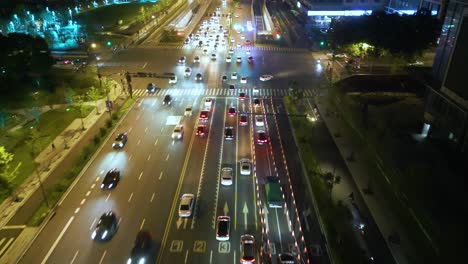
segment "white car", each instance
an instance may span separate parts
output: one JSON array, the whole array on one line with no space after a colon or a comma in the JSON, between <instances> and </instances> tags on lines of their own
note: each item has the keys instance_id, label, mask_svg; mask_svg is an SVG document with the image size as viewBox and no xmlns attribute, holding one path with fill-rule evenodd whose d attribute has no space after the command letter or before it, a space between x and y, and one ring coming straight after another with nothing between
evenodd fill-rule
<instances>
[{"instance_id":1,"label":"white car","mask_svg":"<svg viewBox=\"0 0 468 264\"><path fill-rule=\"evenodd\" d=\"M199 56L195 56L193 60L193 63L200 63L200 57Z\"/></svg>"},{"instance_id":2,"label":"white car","mask_svg":"<svg viewBox=\"0 0 468 264\"><path fill-rule=\"evenodd\" d=\"M183 56L179 58L179 63L184 64L185 64L186 60L186 58L187 57Z\"/></svg>"},{"instance_id":3,"label":"white car","mask_svg":"<svg viewBox=\"0 0 468 264\"><path fill-rule=\"evenodd\" d=\"M251 164L249 160L247 159L241 159L240 162L240 171L241 175L250 175L251 173Z\"/></svg>"},{"instance_id":4,"label":"white car","mask_svg":"<svg viewBox=\"0 0 468 264\"><path fill-rule=\"evenodd\" d=\"M241 39L244 40L245 38L245 36L243 35L241 35Z\"/></svg>"},{"instance_id":5,"label":"white car","mask_svg":"<svg viewBox=\"0 0 468 264\"><path fill-rule=\"evenodd\" d=\"M236 72L233 72L231 75L231 79L233 80L237 80L238 76Z\"/></svg>"},{"instance_id":6,"label":"white car","mask_svg":"<svg viewBox=\"0 0 468 264\"><path fill-rule=\"evenodd\" d=\"M206 50L205 48L203 51L203 55L204 53L206 55L208 52L207 48Z\"/></svg>"},{"instance_id":7,"label":"white car","mask_svg":"<svg viewBox=\"0 0 468 264\"><path fill-rule=\"evenodd\" d=\"M234 43L236 41L234 40L236 39L232 38L230 39L231 43Z\"/></svg>"},{"instance_id":8,"label":"white car","mask_svg":"<svg viewBox=\"0 0 468 264\"><path fill-rule=\"evenodd\" d=\"M232 48L229 50L229 54L234 54L234 50Z\"/></svg>"},{"instance_id":9,"label":"white car","mask_svg":"<svg viewBox=\"0 0 468 264\"><path fill-rule=\"evenodd\" d=\"M190 77L192 72L191 68L187 67L185 70L184 75L186 77Z\"/></svg>"},{"instance_id":10,"label":"white car","mask_svg":"<svg viewBox=\"0 0 468 264\"><path fill-rule=\"evenodd\" d=\"M246 55L250 55L251 54L250 50L247 50L246 53Z\"/></svg>"},{"instance_id":11,"label":"white car","mask_svg":"<svg viewBox=\"0 0 468 264\"><path fill-rule=\"evenodd\" d=\"M195 201L195 199L194 194L183 194L180 200L179 213L179 217L190 217L192 214Z\"/></svg>"},{"instance_id":12,"label":"white car","mask_svg":"<svg viewBox=\"0 0 468 264\"><path fill-rule=\"evenodd\" d=\"M238 47L236 48L241 48L241 44L239 43L238 42L236 46Z\"/></svg>"},{"instance_id":13,"label":"white car","mask_svg":"<svg viewBox=\"0 0 468 264\"><path fill-rule=\"evenodd\" d=\"M258 126L264 126L264 120L263 116L259 115L256 115L255 120L255 125Z\"/></svg>"},{"instance_id":14,"label":"white car","mask_svg":"<svg viewBox=\"0 0 468 264\"><path fill-rule=\"evenodd\" d=\"M233 172L232 168L227 167L223 167L221 173L221 185L225 186L229 186L233 184Z\"/></svg>"},{"instance_id":15,"label":"white car","mask_svg":"<svg viewBox=\"0 0 468 264\"><path fill-rule=\"evenodd\" d=\"M247 82L247 78L246 77L242 77L240 81L241 84L246 84Z\"/></svg>"},{"instance_id":16,"label":"white car","mask_svg":"<svg viewBox=\"0 0 468 264\"><path fill-rule=\"evenodd\" d=\"M241 63L242 62L242 58L241 57L237 57L236 61L237 63Z\"/></svg>"},{"instance_id":17,"label":"white car","mask_svg":"<svg viewBox=\"0 0 468 264\"><path fill-rule=\"evenodd\" d=\"M177 82L177 76L173 75L175 76L171 76L169 79L169 84L176 84Z\"/></svg>"},{"instance_id":18,"label":"white car","mask_svg":"<svg viewBox=\"0 0 468 264\"><path fill-rule=\"evenodd\" d=\"M171 139L182 139L184 134L183 126L182 125L177 125L174 129L171 137L173 138Z\"/></svg>"},{"instance_id":19,"label":"white car","mask_svg":"<svg viewBox=\"0 0 468 264\"><path fill-rule=\"evenodd\" d=\"M268 81L274 78L273 77L272 75L261 75L259 79L261 80L259 81Z\"/></svg>"},{"instance_id":20,"label":"white car","mask_svg":"<svg viewBox=\"0 0 468 264\"><path fill-rule=\"evenodd\" d=\"M211 60L216 60L216 55L217 54L213 53L211 55Z\"/></svg>"},{"instance_id":21,"label":"white car","mask_svg":"<svg viewBox=\"0 0 468 264\"><path fill-rule=\"evenodd\" d=\"M205 101L204 105L205 107L206 108L211 109L213 101L211 98L206 98Z\"/></svg>"},{"instance_id":22,"label":"white car","mask_svg":"<svg viewBox=\"0 0 468 264\"><path fill-rule=\"evenodd\" d=\"M185 108L184 116L192 116L192 106L190 105Z\"/></svg>"},{"instance_id":23,"label":"white car","mask_svg":"<svg viewBox=\"0 0 468 264\"><path fill-rule=\"evenodd\" d=\"M231 63L232 59L231 56L227 56L229 57L226 57L226 61L227 63Z\"/></svg>"}]
</instances>

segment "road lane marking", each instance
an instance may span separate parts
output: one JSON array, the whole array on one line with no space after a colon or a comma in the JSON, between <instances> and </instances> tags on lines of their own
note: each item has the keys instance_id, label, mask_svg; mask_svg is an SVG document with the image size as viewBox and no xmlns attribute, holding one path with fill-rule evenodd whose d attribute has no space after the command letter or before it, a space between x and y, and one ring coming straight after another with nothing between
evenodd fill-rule
<instances>
[{"instance_id":1,"label":"road lane marking","mask_svg":"<svg viewBox=\"0 0 468 264\"><path fill-rule=\"evenodd\" d=\"M192 133L191 139L189 145L186 156L184 162L179 180L173 199L170 212L168 218L162 239L161 240L161 249L159 254L158 255L156 263L161 263L162 254L164 250L167 240L170 229L171 224L173 220L175 209L177 205L179 198L179 196L180 192L187 168L187 166L193 144L195 137L195 133Z\"/></svg>"},{"instance_id":2,"label":"road lane marking","mask_svg":"<svg viewBox=\"0 0 468 264\"><path fill-rule=\"evenodd\" d=\"M87 201L85 200L87 199L83 198L80 203L80 205L82 205Z\"/></svg>"},{"instance_id":3,"label":"road lane marking","mask_svg":"<svg viewBox=\"0 0 468 264\"><path fill-rule=\"evenodd\" d=\"M140 180L143 174L143 171L142 171L139 176L138 179L139 180Z\"/></svg>"},{"instance_id":4,"label":"road lane marking","mask_svg":"<svg viewBox=\"0 0 468 264\"><path fill-rule=\"evenodd\" d=\"M183 248L183 241L181 240L173 240L171 243L171 245L169 251L172 252L181 252Z\"/></svg>"},{"instance_id":5,"label":"road lane marking","mask_svg":"<svg viewBox=\"0 0 468 264\"><path fill-rule=\"evenodd\" d=\"M154 144L154 146L156 146L158 142L158 140L157 138Z\"/></svg>"},{"instance_id":6,"label":"road lane marking","mask_svg":"<svg viewBox=\"0 0 468 264\"><path fill-rule=\"evenodd\" d=\"M106 249L103 253L103 254L99 262L99 264L102 264L103 261L105 256L106 256L107 251Z\"/></svg>"},{"instance_id":7,"label":"road lane marking","mask_svg":"<svg viewBox=\"0 0 468 264\"><path fill-rule=\"evenodd\" d=\"M15 238L10 238L5 245L0 251L0 256L6 251Z\"/></svg>"},{"instance_id":8,"label":"road lane marking","mask_svg":"<svg viewBox=\"0 0 468 264\"><path fill-rule=\"evenodd\" d=\"M68 221L64 228L63 228L61 232L51 247L41 263L41 264L45 264L54 250L57 245L63 236L64 234L67 230L74 219L74 216L72 216Z\"/></svg>"},{"instance_id":9,"label":"road lane marking","mask_svg":"<svg viewBox=\"0 0 468 264\"><path fill-rule=\"evenodd\" d=\"M141 141L141 139L139 139L137 143L137 146L140 145Z\"/></svg>"},{"instance_id":10,"label":"road lane marking","mask_svg":"<svg viewBox=\"0 0 468 264\"><path fill-rule=\"evenodd\" d=\"M128 200L128 202L130 202L133 196L133 192L132 192Z\"/></svg>"},{"instance_id":11,"label":"road lane marking","mask_svg":"<svg viewBox=\"0 0 468 264\"><path fill-rule=\"evenodd\" d=\"M106 198L105 201L107 202L111 194L112 193L109 193Z\"/></svg>"},{"instance_id":12,"label":"road lane marking","mask_svg":"<svg viewBox=\"0 0 468 264\"><path fill-rule=\"evenodd\" d=\"M152 202L155 196L155 195L154 191L151 197L150 202L151 203Z\"/></svg>"},{"instance_id":13,"label":"road lane marking","mask_svg":"<svg viewBox=\"0 0 468 264\"><path fill-rule=\"evenodd\" d=\"M146 61L142 67L144 69L147 65L148 63Z\"/></svg>"},{"instance_id":14,"label":"road lane marking","mask_svg":"<svg viewBox=\"0 0 468 264\"><path fill-rule=\"evenodd\" d=\"M86 197L90 195L91 191L88 191L85 195Z\"/></svg>"},{"instance_id":15,"label":"road lane marking","mask_svg":"<svg viewBox=\"0 0 468 264\"><path fill-rule=\"evenodd\" d=\"M80 211L80 207L79 207L75 209L74 213L76 214Z\"/></svg>"},{"instance_id":16,"label":"road lane marking","mask_svg":"<svg viewBox=\"0 0 468 264\"><path fill-rule=\"evenodd\" d=\"M100 178L99 175L97 178L96 176L95 182L98 182ZM101 174L103 174L102 172Z\"/></svg>"},{"instance_id":17,"label":"road lane marking","mask_svg":"<svg viewBox=\"0 0 468 264\"><path fill-rule=\"evenodd\" d=\"M145 218L144 217L140 226L140 229L138 230L142 230L145 222Z\"/></svg>"},{"instance_id":18,"label":"road lane marking","mask_svg":"<svg viewBox=\"0 0 468 264\"><path fill-rule=\"evenodd\" d=\"M119 227L122 220L122 218L120 216L118 223L118 225Z\"/></svg>"},{"instance_id":19,"label":"road lane marking","mask_svg":"<svg viewBox=\"0 0 468 264\"><path fill-rule=\"evenodd\" d=\"M94 219L90 227L90 229L91 231L94 225L97 220L97 218L94 218Z\"/></svg>"},{"instance_id":20,"label":"road lane marking","mask_svg":"<svg viewBox=\"0 0 468 264\"><path fill-rule=\"evenodd\" d=\"M161 171L158 179L161 180L163 175L163 171Z\"/></svg>"},{"instance_id":21,"label":"road lane marking","mask_svg":"<svg viewBox=\"0 0 468 264\"><path fill-rule=\"evenodd\" d=\"M145 131L146 134L148 129L148 128L146 126Z\"/></svg>"},{"instance_id":22,"label":"road lane marking","mask_svg":"<svg viewBox=\"0 0 468 264\"><path fill-rule=\"evenodd\" d=\"M185 256L185 260L184 263L187 263L188 255L188 250L187 248Z\"/></svg>"},{"instance_id":23,"label":"road lane marking","mask_svg":"<svg viewBox=\"0 0 468 264\"><path fill-rule=\"evenodd\" d=\"M205 253L206 249L206 241L204 240L195 240L195 242L193 244L193 252L200 253Z\"/></svg>"},{"instance_id":24,"label":"road lane marking","mask_svg":"<svg viewBox=\"0 0 468 264\"><path fill-rule=\"evenodd\" d=\"M128 134L132 131L133 127L130 127L128 133Z\"/></svg>"},{"instance_id":25,"label":"road lane marking","mask_svg":"<svg viewBox=\"0 0 468 264\"><path fill-rule=\"evenodd\" d=\"M79 251L78 249L75 254L74 255L74 256L71 261L70 264L73 264L78 255Z\"/></svg>"},{"instance_id":26,"label":"road lane marking","mask_svg":"<svg viewBox=\"0 0 468 264\"><path fill-rule=\"evenodd\" d=\"M167 154L167 156L165 160L168 161L170 156L170 154Z\"/></svg>"},{"instance_id":27,"label":"road lane marking","mask_svg":"<svg viewBox=\"0 0 468 264\"><path fill-rule=\"evenodd\" d=\"M219 194L219 189L220 185L221 177L219 176L221 172L221 165L223 161L222 157L223 155L224 141L224 137L221 137L221 141L219 155L217 176L217 182L215 196L215 201L213 213L212 224L212 229L215 229L216 223ZM227 110L225 109L223 120L223 123L227 122L226 121ZM203 166L205 163L206 154L207 150L206 152L205 150L205 155L203 163ZM208 141L206 148L206 150L208 149L208 145L209 143ZM210 126L211 128L211 124L210 122ZM236 139L236 143L237 145L237 141ZM204 171L204 167L202 167L203 169Z\"/></svg>"},{"instance_id":28,"label":"road lane marking","mask_svg":"<svg viewBox=\"0 0 468 264\"><path fill-rule=\"evenodd\" d=\"M150 160L151 156L151 154L149 154L147 160L148 162Z\"/></svg>"},{"instance_id":29,"label":"road lane marking","mask_svg":"<svg viewBox=\"0 0 468 264\"><path fill-rule=\"evenodd\" d=\"M212 262L213 252L211 249L210 254L210 262L209 263L211 264Z\"/></svg>"},{"instance_id":30,"label":"road lane marking","mask_svg":"<svg viewBox=\"0 0 468 264\"><path fill-rule=\"evenodd\" d=\"M132 154L130 154L128 160L130 161L132 158Z\"/></svg>"},{"instance_id":31,"label":"road lane marking","mask_svg":"<svg viewBox=\"0 0 468 264\"><path fill-rule=\"evenodd\" d=\"M283 246L281 235L281 230L279 220L278 214L278 210L276 208L275 210L275 214L277 225L278 234L280 246L281 246L281 252L283 252L283 248L282 244Z\"/></svg>"},{"instance_id":32,"label":"road lane marking","mask_svg":"<svg viewBox=\"0 0 468 264\"><path fill-rule=\"evenodd\" d=\"M136 120L139 120L140 119L140 115L137 115Z\"/></svg>"},{"instance_id":33,"label":"road lane marking","mask_svg":"<svg viewBox=\"0 0 468 264\"><path fill-rule=\"evenodd\" d=\"M236 250L233 251L233 256L234 262L232 263L237 264L238 260L236 258Z\"/></svg>"},{"instance_id":34,"label":"road lane marking","mask_svg":"<svg viewBox=\"0 0 468 264\"><path fill-rule=\"evenodd\" d=\"M247 230L248 222L248 214L249 212L246 202L244 202L244 206L242 212L244 215L244 229Z\"/></svg>"},{"instance_id":35,"label":"road lane marking","mask_svg":"<svg viewBox=\"0 0 468 264\"><path fill-rule=\"evenodd\" d=\"M229 241L225 241L223 242L219 242L218 248L218 252L222 254L226 254L230 253L230 243Z\"/></svg>"}]
</instances>

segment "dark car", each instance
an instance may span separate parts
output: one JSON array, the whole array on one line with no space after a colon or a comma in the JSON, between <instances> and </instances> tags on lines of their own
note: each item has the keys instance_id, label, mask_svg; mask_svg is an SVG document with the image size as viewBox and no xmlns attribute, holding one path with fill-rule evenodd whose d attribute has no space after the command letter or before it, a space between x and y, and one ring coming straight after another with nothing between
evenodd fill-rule
<instances>
[{"instance_id":1,"label":"dark car","mask_svg":"<svg viewBox=\"0 0 468 264\"><path fill-rule=\"evenodd\" d=\"M250 56L249 58L248 56L248 61L249 63L253 63L254 60L252 56Z\"/></svg>"},{"instance_id":2,"label":"dark car","mask_svg":"<svg viewBox=\"0 0 468 264\"><path fill-rule=\"evenodd\" d=\"M205 136L207 132L207 128L206 125L198 125L196 132L196 135L201 137Z\"/></svg>"},{"instance_id":3,"label":"dark car","mask_svg":"<svg viewBox=\"0 0 468 264\"><path fill-rule=\"evenodd\" d=\"M172 100L171 96L169 95L165 95L164 99L163 100L163 105L170 105Z\"/></svg>"},{"instance_id":4,"label":"dark car","mask_svg":"<svg viewBox=\"0 0 468 264\"><path fill-rule=\"evenodd\" d=\"M255 243L254 236L246 234L241 236L241 248L240 257L241 263L253 263L255 260Z\"/></svg>"},{"instance_id":5,"label":"dark car","mask_svg":"<svg viewBox=\"0 0 468 264\"><path fill-rule=\"evenodd\" d=\"M154 94L156 90L156 87L154 83L149 83L147 86L147 93L152 94Z\"/></svg>"},{"instance_id":6,"label":"dark car","mask_svg":"<svg viewBox=\"0 0 468 264\"><path fill-rule=\"evenodd\" d=\"M91 238L94 240L106 241L111 239L117 230L118 224L118 220L114 212L110 211L107 212L103 214L102 214L93 232L92 233Z\"/></svg>"},{"instance_id":7,"label":"dark car","mask_svg":"<svg viewBox=\"0 0 468 264\"><path fill-rule=\"evenodd\" d=\"M225 127L225 139L228 140L233 140L234 138L234 129L231 125L231 127Z\"/></svg>"},{"instance_id":8,"label":"dark car","mask_svg":"<svg viewBox=\"0 0 468 264\"><path fill-rule=\"evenodd\" d=\"M260 100L257 98L255 98L253 102L255 107L259 107L260 105Z\"/></svg>"},{"instance_id":9,"label":"dark car","mask_svg":"<svg viewBox=\"0 0 468 264\"><path fill-rule=\"evenodd\" d=\"M243 100L246 99L246 93L245 92L241 92L240 94L239 92L239 100Z\"/></svg>"},{"instance_id":10,"label":"dark car","mask_svg":"<svg viewBox=\"0 0 468 264\"><path fill-rule=\"evenodd\" d=\"M230 234L230 221L231 221L229 216L218 216L217 221L217 226L216 239L219 241L225 241L229 240Z\"/></svg>"},{"instance_id":11,"label":"dark car","mask_svg":"<svg viewBox=\"0 0 468 264\"><path fill-rule=\"evenodd\" d=\"M118 134L114 142L112 145L113 148L116 149L120 149L124 147L128 139L127 134L126 132Z\"/></svg>"},{"instance_id":12,"label":"dark car","mask_svg":"<svg viewBox=\"0 0 468 264\"><path fill-rule=\"evenodd\" d=\"M282 253L278 254L278 263L281 264L294 264L296 263L295 258L291 253Z\"/></svg>"},{"instance_id":13,"label":"dark car","mask_svg":"<svg viewBox=\"0 0 468 264\"><path fill-rule=\"evenodd\" d=\"M195 77L195 80L198 81L202 81L203 79L203 77L201 73L197 73Z\"/></svg>"},{"instance_id":14,"label":"dark car","mask_svg":"<svg viewBox=\"0 0 468 264\"><path fill-rule=\"evenodd\" d=\"M230 86L229 84L229 90L235 90L235 85L231 84Z\"/></svg>"},{"instance_id":15,"label":"dark car","mask_svg":"<svg viewBox=\"0 0 468 264\"><path fill-rule=\"evenodd\" d=\"M118 183L120 179L120 171L115 168L112 168L114 169L109 170L105 176L103 180L101 185L101 189L110 189L115 188L115 187Z\"/></svg>"},{"instance_id":16,"label":"dark car","mask_svg":"<svg viewBox=\"0 0 468 264\"><path fill-rule=\"evenodd\" d=\"M127 260L127 264L132 264L151 263L153 260L154 246L152 237L152 233L148 231L139 231L135 240L134 246L131 252L129 259Z\"/></svg>"},{"instance_id":17,"label":"dark car","mask_svg":"<svg viewBox=\"0 0 468 264\"><path fill-rule=\"evenodd\" d=\"M223 75L222 78L222 82L226 82L228 79L229 78L225 75Z\"/></svg>"},{"instance_id":18,"label":"dark car","mask_svg":"<svg viewBox=\"0 0 468 264\"><path fill-rule=\"evenodd\" d=\"M228 112L228 116L233 117L236 115L236 108L234 106L230 106L232 107L229 107Z\"/></svg>"}]
</instances>

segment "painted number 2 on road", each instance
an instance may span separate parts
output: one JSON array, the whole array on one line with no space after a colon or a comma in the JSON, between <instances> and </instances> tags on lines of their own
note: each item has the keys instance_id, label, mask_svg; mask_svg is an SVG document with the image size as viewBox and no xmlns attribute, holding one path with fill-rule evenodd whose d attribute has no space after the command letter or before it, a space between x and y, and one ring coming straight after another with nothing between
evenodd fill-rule
<instances>
[{"instance_id":1,"label":"painted number 2 on road","mask_svg":"<svg viewBox=\"0 0 468 264\"><path fill-rule=\"evenodd\" d=\"M197 240L194 242L193 251L199 253L204 253L206 250L206 241L202 240Z\"/></svg>"}]
</instances>

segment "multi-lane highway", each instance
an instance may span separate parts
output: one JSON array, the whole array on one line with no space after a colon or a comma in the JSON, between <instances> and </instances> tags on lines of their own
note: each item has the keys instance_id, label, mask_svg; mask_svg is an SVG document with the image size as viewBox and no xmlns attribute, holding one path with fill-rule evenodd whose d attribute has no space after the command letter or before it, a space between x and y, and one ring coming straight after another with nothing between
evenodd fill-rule
<instances>
[{"instance_id":1,"label":"multi-lane highway","mask_svg":"<svg viewBox=\"0 0 468 264\"><path fill-rule=\"evenodd\" d=\"M270 100L274 90L278 96L286 95L289 80L297 80L306 91L319 81L309 77L318 69L306 51L287 53L280 51L264 51L249 47L245 41L253 39L252 32L233 30L228 37L220 36L226 40L215 50L213 37L210 45L198 49L193 41L183 49L162 49L155 47L131 48L100 64L102 75L109 75L123 71L160 73L173 72L178 78L177 84L169 84L168 79L152 78L133 78L132 85L136 91L145 90L148 83L155 83L158 88L155 95L139 93L140 97L90 163L58 208L55 215L40 233L20 263L124 263L129 256L138 230L151 230L155 242L154 261L158 263L239 263L240 253L240 235L251 234L256 238L256 259L275 259L279 252L294 252L299 260L305 260L305 243L301 239L297 221L293 216L295 208L291 208L291 185L285 158L297 159L297 153L284 153L281 137L291 137L290 131L279 131L276 113L284 111L283 103ZM101 214L110 209L117 214L119 226L115 236L110 241L101 243L91 240L92 230ZM280 208L268 208L265 198L265 176L275 176L279 178L284 196L289 201ZM221 5L221 13L231 12L234 24L245 25L250 19L250 5L241 3L238 9ZM216 217L226 215L231 217L230 240L221 242L216 240ZM179 199L184 192L194 194L195 202L192 216L187 218L178 217ZM121 180L113 190L101 190L100 185L105 173L112 168L121 170ZM234 179L231 186L220 185L220 170L226 167L233 168ZM128 132L128 142L120 151L111 147L114 137L121 132ZM213 99L213 105L209 108L209 118L205 123L199 120L200 111L206 109L205 100L208 96ZM253 166L250 175L240 175L240 159L248 159ZM173 140L171 134L177 124L183 125L185 134L181 140ZM262 145L256 144L258 130L264 130L269 142ZM195 136L195 130L200 123L206 124L208 133L203 137ZM232 127L234 132L233 140L225 140L225 127ZM162 98L168 94L173 95L171 106L163 105ZM261 74L271 74L275 77L267 82L258 81ZM240 114L247 114L248 125L240 126ZM192 116L184 116L186 106L193 106ZM236 107L236 114L230 117L227 112L230 106ZM256 124L256 116L264 116L264 124ZM186 67L191 67L191 76L184 77ZM196 73L202 73L203 80L195 81ZM246 99L239 98L239 91L246 91ZM220 20L224 28L230 28L226 20ZM206 94L212 89L220 89L220 93ZM254 106L253 98L259 98L260 106ZM315 230L313 235L321 239L320 230ZM186 63L178 63L181 56L186 56ZM200 56L200 63L193 63L195 56ZM240 83L240 77L247 77L247 83ZM238 79L230 79L233 72L238 74ZM253 64L246 61L249 56L254 58ZM226 62L226 56L232 56L232 62ZM221 79L223 75L229 76L225 83ZM204 42L216 33L209 33ZM195 94L182 91L202 91ZM233 90L228 89L231 84L236 85ZM216 56L215 61L211 57L213 52ZM235 62L238 56L242 62ZM233 54L228 53L232 46Z\"/></svg>"}]
</instances>

